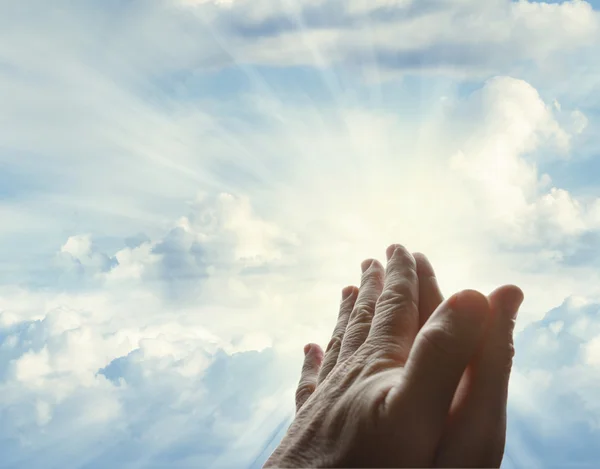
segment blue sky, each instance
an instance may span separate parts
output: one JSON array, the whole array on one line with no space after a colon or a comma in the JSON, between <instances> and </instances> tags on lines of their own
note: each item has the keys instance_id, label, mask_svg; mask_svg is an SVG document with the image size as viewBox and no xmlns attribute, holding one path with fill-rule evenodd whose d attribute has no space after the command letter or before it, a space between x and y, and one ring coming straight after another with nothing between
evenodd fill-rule
<instances>
[{"instance_id":1,"label":"blue sky","mask_svg":"<svg viewBox=\"0 0 600 469\"><path fill-rule=\"evenodd\" d=\"M526 295L517 327L517 356L511 385L506 467L593 467L599 458L600 390L600 188L595 175L600 171L600 66L595 49L600 37L600 2L385 0L184 0L77 2L26 0L0 5L0 298L0 468L208 468L259 467L280 439L293 412L293 396L305 342L327 343L342 286L357 283L361 259L382 256L387 245L398 242L430 256L446 295L467 287L489 292L502 283L518 283Z\"/></svg>"}]
</instances>

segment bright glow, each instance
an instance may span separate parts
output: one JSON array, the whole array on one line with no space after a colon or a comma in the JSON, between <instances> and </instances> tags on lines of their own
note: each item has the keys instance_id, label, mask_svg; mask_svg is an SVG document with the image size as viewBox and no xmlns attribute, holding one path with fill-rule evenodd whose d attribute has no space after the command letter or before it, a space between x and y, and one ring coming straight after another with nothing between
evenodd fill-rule
<instances>
[{"instance_id":1,"label":"bright glow","mask_svg":"<svg viewBox=\"0 0 600 469\"><path fill-rule=\"evenodd\" d=\"M281 424L289 418L305 342L328 342L342 287L359 282L359 264L365 257L383 257L388 244L398 242L429 255L446 294L467 287L488 292L502 283L517 283L527 294L518 323L516 367L511 387L507 467L567 465L576 440L582 465L598 461L600 330L600 209L598 120L600 71L595 63L600 21L595 2L461 1L276 0L83 2L79 4L26 0L0 7L0 325L0 451L8 468L74 467L258 467L281 435Z\"/></svg>"}]
</instances>

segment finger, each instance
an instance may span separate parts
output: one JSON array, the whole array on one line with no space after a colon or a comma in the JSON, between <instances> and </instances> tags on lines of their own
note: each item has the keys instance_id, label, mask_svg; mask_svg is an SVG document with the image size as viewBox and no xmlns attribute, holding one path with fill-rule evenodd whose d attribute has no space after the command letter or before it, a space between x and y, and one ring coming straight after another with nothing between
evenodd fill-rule
<instances>
[{"instance_id":1,"label":"finger","mask_svg":"<svg viewBox=\"0 0 600 469\"><path fill-rule=\"evenodd\" d=\"M410 399L414 408L421 409L420 417L437 442L443 429L454 394L462 376L482 339L490 315L488 299L480 293L472 290L465 290L453 296L441 304L418 334L405 367L405 379L403 391L406 398ZM395 399L393 391L389 397L393 405Z\"/></svg>"},{"instance_id":2,"label":"finger","mask_svg":"<svg viewBox=\"0 0 600 469\"><path fill-rule=\"evenodd\" d=\"M387 250L386 254L388 259L383 290L377 302L368 341L378 347L393 350L395 359L404 364L417 333L419 322L419 290L415 259L402 245L391 245Z\"/></svg>"},{"instance_id":3,"label":"finger","mask_svg":"<svg viewBox=\"0 0 600 469\"><path fill-rule=\"evenodd\" d=\"M325 352L325 356L318 377L317 383L321 383L326 378L337 363L343 339L349 319L351 313L356 301L358 293L358 288L354 286L348 286L342 292L342 300L336 325L330 341Z\"/></svg>"},{"instance_id":4,"label":"finger","mask_svg":"<svg viewBox=\"0 0 600 469\"><path fill-rule=\"evenodd\" d=\"M414 253L413 256L416 262L419 287L419 326L422 327L427 321L431 315L442 302L444 298L438 284L435 273L431 264L425 255L421 253Z\"/></svg>"},{"instance_id":5,"label":"finger","mask_svg":"<svg viewBox=\"0 0 600 469\"><path fill-rule=\"evenodd\" d=\"M449 422L449 426L439 451L439 466L444 467L454 467L458 464L462 466L499 467L504 453L506 426L506 411L509 379L514 352L513 339L514 322L523 299L523 293L517 286L508 285L495 290L489 297L491 312L491 319L485 335L485 340L470 366L465 378L467 382L462 393L456 396Z\"/></svg>"},{"instance_id":6,"label":"finger","mask_svg":"<svg viewBox=\"0 0 600 469\"><path fill-rule=\"evenodd\" d=\"M340 352L338 358L338 362L344 361L356 351L364 342L368 336L377 300L382 292L385 273L382 264L376 260L368 259L362 263L361 268L363 273L357 298L353 309L344 335Z\"/></svg>"},{"instance_id":7,"label":"finger","mask_svg":"<svg viewBox=\"0 0 600 469\"><path fill-rule=\"evenodd\" d=\"M314 392L316 388L318 374L323 358L323 352L320 346L316 344L307 344L304 349L305 357L302 369L300 381L296 393L296 411L297 413L300 409Z\"/></svg>"}]
</instances>

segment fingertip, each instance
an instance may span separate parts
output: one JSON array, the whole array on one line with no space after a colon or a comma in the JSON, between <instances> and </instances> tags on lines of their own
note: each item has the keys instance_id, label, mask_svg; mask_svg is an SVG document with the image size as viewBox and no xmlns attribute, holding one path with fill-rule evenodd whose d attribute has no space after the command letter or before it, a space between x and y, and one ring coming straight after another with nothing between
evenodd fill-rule
<instances>
[{"instance_id":1,"label":"fingertip","mask_svg":"<svg viewBox=\"0 0 600 469\"><path fill-rule=\"evenodd\" d=\"M395 251L400 247L402 247L398 244L391 244L386 250L386 259L389 261L392 257Z\"/></svg>"},{"instance_id":2,"label":"fingertip","mask_svg":"<svg viewBox=\"0 0 600 469\"><path fill-rule=\"evenodd\" d=\"M354 293L358 291L358 288L355 286L346 286L342 291L342 301L346 300L347 299L353 295Z\"/></svg>"},{"instance_id":3,"label":"fingertip","mask_svg":"<svg viewBox=\"0 0 600 469\"><path fill-rule=\"evenodd\" d=\"M430 277L435 276L435 274L432 266L426 255L420 252L414 252L413 256L415 260L417 269L417 273L422 276Z\"/></svg>"},{"instance_id":4,"label":"fingertip","mask_svg":"<svg viewBox=\"0 0 600 469\"><path fill-rule=\"evenodd\" d=\"M468 315L473 319L481 323L485 322L489 313L490 308L488 300L483 294L475 290L466 289L452 296L449 300L449 305L452 310L458 313Z\"/></svg>"},{"instance_id":5,"label":"fingertip","mask_svg":"<svg viewBox=\"0 0 600 469\"><path fill-rule=\"evenodd\" d=\"M490 315L490 308L487 298L476 290L464 290L455 294L439 306L428 322L421 328L410 353L406 368L407 378L421 395L417 398L429 408L424 414L430 414L424 418L432 418L434 423L441 428L448 419L448 413L459 384L482 341ZM427 394L420 391L424 388L428 388Z\"/></svg>"},{"instance_id":6,"label":"fingertip","mask_svg":"<svg viewBox=\"0 0 600 469\"><path fill-rule=\"evenodd\" d=\"M365 259L361 264L361 269L363 273L367 271L373 264L376 261L373 259Z\"/></svg>"},{"instance_id":7,"label":"fingertip","mask_svg":"<svg viewBox=\"0 0 600 469\"><path fill-rule=\"evenodd\" d=\"M378 260L373 258L365 259L361 264L362 275L361 282L361 287L365 279L374 278L378 278L384 274L385 270L382 264Z\"/></svg>"},{"instance_id":8,"label":"fingertip","mask_svg":"<svg viewBox=\"0 0 600 469\"><path fill-rule=\"evenodd\" d=\"M524 294L522 290L518 286L514 285L508 285L504 291L503 300L502 302L506 309L514 313L516 313L524 300Z\"/></svg>"},{"instance_id":9,"label":"fingertip","mask_svg":"<svg viewBox=\"0 0 600 469\"><path fill-rule=\"evenodd\" d=\"M304 346L304 353L305 357L309 357L310 356L316 359L322 358L324 354L321 348L318 344L313 343L309 343Z\"/></svg>"},{"instance_id":10,"label":"fingertip","mask_svg":"<svg viewBox=\"0 0 600 469\"><path fill-rule=\"evenodd\" d=\"M510 284L500 287L492 292L489 297L491 303L498 306L500 311L504 312L514 318L516 316L521 305L524 300L524 293L518 286Z\"/></svg>"},{"instance_id":11,"label":"fingertip","mask_svg":"<svg viewBox=\"0 0 600 469\"><path fill-rule=\"evenodd\" d=\"M304 346L304 351L305 355L299 382L296 392L296 410L297 413L314 392L316 388L318 375L323 361L323 353L321 347L313 343L309 343Z\"/></svg>"}]
</instances>

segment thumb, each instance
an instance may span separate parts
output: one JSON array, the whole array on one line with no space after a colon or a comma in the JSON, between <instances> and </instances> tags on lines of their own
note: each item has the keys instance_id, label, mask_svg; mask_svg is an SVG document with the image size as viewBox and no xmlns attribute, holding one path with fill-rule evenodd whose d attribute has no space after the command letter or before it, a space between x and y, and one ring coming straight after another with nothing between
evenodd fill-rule
<instances>
[{"instance_id":1,"label":"thumb","mask_svg":"<svg viewBox=\"0 0 600 469\"><path fill-rule=\"evenodd\" d=\"M320 346L316 344L307 344L304 348L305 357L299 384L296 393L296 411L297 413L304 404L313 393L316 388L318 374L323 360L324 353Z\"/></svg>"},{"instance_id":2,"label":"thumb","mask_svg":"<svg viewBox=\"0 0 600 469\"><path fill-rule=\"evenodd\" d=\"M506 428L506 411L510 370L514 351L512 337L516 315L523 298L523 293L517 286L507 285L496 289L489 297L491 316L484 342L470 365L469 373L465 375L467 383L463 388L468 391L457 395L453 404L449 426L438 451L437 467L456 467L461 465L471 467L500 467L504 452Z\"/></svg>"},{"instance_id":3,"label":"thumb","mask_svg":"<svg viewBox=\"0 0 600 469\"><path fill-rule=\"evenodd\" d=\"M416 409L423 409L422 417L427 428L442 432L455 392L464 372L481 342L490 314L488 299L478 291L466 290L454 295L439 306L418 334L405 367L405 383L407 395Z\"/></svg>"}]
</instances>

